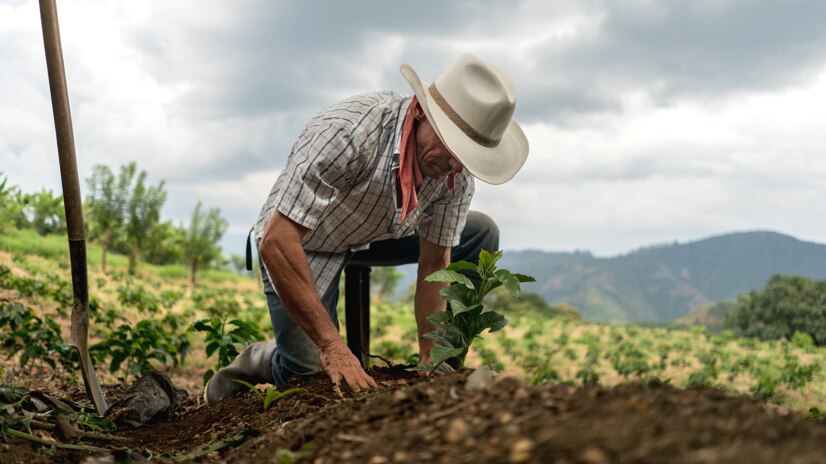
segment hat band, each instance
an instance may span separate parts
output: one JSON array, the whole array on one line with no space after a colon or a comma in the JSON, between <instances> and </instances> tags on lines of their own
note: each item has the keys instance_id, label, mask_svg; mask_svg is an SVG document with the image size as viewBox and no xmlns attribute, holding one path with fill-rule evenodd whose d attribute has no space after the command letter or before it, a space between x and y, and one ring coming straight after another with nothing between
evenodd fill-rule
<instances>
[{"instance_id":1,"label":"hat band","mask_svg":"<svg viewBox=\"0 0 826 464\"><path fill-rule=\"evenodd\" d=\"M464 120L450 105L443 97L436 87L434 82L429 86L428 90L436 103L454 124L462 130L462 132L478 144L488 148L493 148L499 145L501 139L491 139L479 133Z\"/></svg>"}]
</instances>

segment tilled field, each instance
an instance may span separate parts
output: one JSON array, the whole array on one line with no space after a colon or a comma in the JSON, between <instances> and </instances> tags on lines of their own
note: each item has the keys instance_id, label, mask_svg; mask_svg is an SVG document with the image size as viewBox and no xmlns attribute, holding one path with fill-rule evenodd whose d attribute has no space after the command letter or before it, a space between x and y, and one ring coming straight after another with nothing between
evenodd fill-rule
<instances>
[{"instance_id":1,"label":"tilled field","mask_svg":"<svg viewBox=\"0 0 826 464\"><path fill-rule=\"evenodd\" d=\"M88 455L60 450L48 453L26 442L11 440L0 452L0 462L140 462L144 460L244 463L416 463L420 462L455 463L704 463L727 462L772 463L822 463L826 454L826 426L799 413L782 413L744 397L730 396L713 389L685 390L667 386L628 384L612 388L551 385L532 387L515 378L501 378L485 389L469 391L465 388L468 371L435 378L418 378L400 369L379 369L372 372L381 385L377 391L354 396L336 394L328 379L321 376L294 382L306 390L278 400L264 413L261 400L251 392L216 406L205 406L194 394L171 420L136 429L122 428L115 432L126 439L115 456ZM191 453L236 435L241 444L195 457ZM112 389L110 398L123 389Z\"/></svg>"}]
</instances>

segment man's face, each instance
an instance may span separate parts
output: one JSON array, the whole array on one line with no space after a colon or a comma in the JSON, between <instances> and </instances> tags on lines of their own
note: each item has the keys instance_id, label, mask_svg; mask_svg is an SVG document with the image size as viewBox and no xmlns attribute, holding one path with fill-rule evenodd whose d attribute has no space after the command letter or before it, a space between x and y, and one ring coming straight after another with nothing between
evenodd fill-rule
<instances>
[{"instance_id":1,"label":"man's face","mask_svg":"<svg viewBox=\"0 0 826 464\"><path fill-rule=\"evenodd\" d=\"M417 158L423 175L432 179L438 179L443 178L451 173L458 174L464 169L463 165L452 155L439 138L435 131L426 118L422 117L418 122L416 130L416 144Z\"/></svg>"}]
</instances>

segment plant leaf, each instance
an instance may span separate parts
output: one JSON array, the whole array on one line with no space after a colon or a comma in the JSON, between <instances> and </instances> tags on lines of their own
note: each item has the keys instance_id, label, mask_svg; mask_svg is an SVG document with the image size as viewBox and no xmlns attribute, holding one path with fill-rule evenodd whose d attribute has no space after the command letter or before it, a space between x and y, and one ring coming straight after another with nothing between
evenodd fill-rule
<instances>
[{"instance_id":1,"label":"plant leaf","mask_svg":"<svg viewBox=\"0 0 826 464\"><path fill-rule=\"evenodd\" d=\"M465 348L450 348L439 345L434 345L431 350L431 356L433 364L439 364L448 359L459 356L463 352Z\"/></svg>"},{"instance_id":2,"label":"plant leaf","mask_svg":"<svg viewBox=\"0 0 826 464\"><path fill-rule=\"evenodd\" d=\"M498 280L502 283L507 290L514 298L519 299L521 298L521 291L520 284L518 278L509 271L503 269L495 271L495 275Z\"/></svg>"},{"instance_id":3,"label":"plant leaf","mask_svg":"<svg viewBox=\"0 0 826 464\"><path fill-rule=\"evenodd\" d=\"M474 310L483 308L482 304L476 304L474 305L469 306L459 309L453 309L453 315L456 316L456 315L471 311Z\"/></svg>"},{"instance_id":4,"label":"plant leaf","mask_svg":"<svg viewBox=\"0 0 826 464\"><path fill-rule=\"evenodd\" d=\"M424 281L431 282L443 282L458 283L463 285L470 289L474 289L474 286L471 280L466 276L456 271L444 269L435 272L426 277Z\"/></svg>"},{"instance_id":5,"label":"plant leaf","mask_svg":"<svg viewBox=\"0 0 826 464\"><path fill-rule=\"evenodd\" d=\"M479 332L483 331L485 329L489 328L491 332L495 332L505 327L508 321L504 316L494 311L489 311L481 314L478 320Z\"/></svg>"},{"instance_id":6,"label":"plant leaf","mask_svg":"<svg viewBox=\"0 0 826 464\"><path fill-rule=\"evenodd\" d=\"M436 342L440 345L452 348L455 347L454 343L448 338L444 332L439 330L435 331L432 331L424 335L423 338L432 340Z\"/></svg>"},{"instance_id":7,"label":"plant leaf","mask_svg":"<svg viewBox=\"0 0 826 464\"><path fill-rule=\"evenodd\" d=\"M531 282L536 282L536 279L533 277L528 275L517 273L513 273L513 275L517 278L520 283Z\"/></svg>"},{"instance_id":8,"label":"plant leaf","mask_svg":"<svg viewBox=\"0 0 826 464\"><path fill-rule=\"evenodd\" d=\"M426 319L437 327L441 325L446 324L450 322L450 313L440 311L429 315Z\"/></svg>"},{"instance_id":9,"label":"plant leaf","mask_svg":"<svg viewBox=\"0 0 826 464\"><path fill-rule=\"evenodd\" d=\"M452 271L469 271L478 273L478 266L470 262L466 261L458 261L450 264L446 269Z\"/></svg>"},{"instance_id":10,"label":"plant leaf","mask_svg":"<svg viewBox=\"0 0 826 464\"><path fill-rule=\"evenodd\" d=\"M439 293L451 306L451 311L455 313L456 309L460 311L470 305L476 304L477 295L474 290L463 285L453 285L449 287L441 289Z\"/></svg>"}]
</instances>

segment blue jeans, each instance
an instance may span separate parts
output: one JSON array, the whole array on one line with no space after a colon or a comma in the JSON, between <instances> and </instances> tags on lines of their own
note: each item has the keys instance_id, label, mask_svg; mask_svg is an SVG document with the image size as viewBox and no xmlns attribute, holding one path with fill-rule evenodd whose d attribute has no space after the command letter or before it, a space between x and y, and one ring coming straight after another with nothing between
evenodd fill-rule
<instances>
[{"instance_id":1,"label":"blue jeans","mask_svg":"<svg viewBox=\"0 0 826 464\"><path fill-rule=\"evenodd\" d=\"M284 386L292 375L306 376L322 371L317 347L290 315L281 302L267 276L267 272L262 272L263 286L277 343L272 358L272 372L275 386ZM418 262L419 248L419 237L417 233L397 240L386 240L372 243L369 249L349 254L346 263L370 266L394 266ZM481 249L491 251L498 250L499 240L499 231L494 221L483 213L470 211L458 246L451 248L451 260L455 262L461 260L476 262ZM339 281L342 268L321 299L337 329L339 328L336 308L339 296Z\"/></svg>"}]
</instances>

